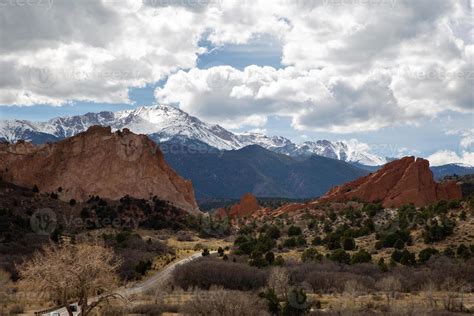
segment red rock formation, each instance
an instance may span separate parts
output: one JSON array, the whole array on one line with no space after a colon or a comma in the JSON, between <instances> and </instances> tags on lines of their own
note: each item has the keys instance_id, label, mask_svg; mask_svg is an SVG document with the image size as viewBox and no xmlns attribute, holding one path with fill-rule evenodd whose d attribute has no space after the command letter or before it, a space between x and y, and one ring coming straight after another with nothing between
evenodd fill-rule
<instances>
[{"instance_id":1,"label":"red rock formation","mask_svg":"<svg viewBox=\"0 0 474 316\"><path fill-rule=\"evenodd\" d=\"M21 142L14 144L0 143L0 176L6 181L19 185L29 187L37 185L40 191L55 192L61 187L60 198L66 200L74 198L79 201L87 200L89 196L96 195L105 198L116 200L128 194L133 197L147 199L156 195L159 199L166 200L189 212L199 212L191 181L185 180L169 167L165 161L162 153L156 144L145 135L136 135L125 129L121 132L112 133L110 128L94 126L82 133L57 143L35 146L29 143Z\"/></svg>"},{"instance_id":2,"label":"red rock formation","mask_svg":"<svg viewBox=\"0 0 474 316\"><path fill-rule=\"evenodd\" d=\"M240 202L232 206L229 213L230 217L244 217L252 215L255 212L260 209L260 207L257 200L255 196L250 193L247 193L241 197Z\"/></svg>"},{"instance_id":3,"label":"red rock formation","mask_svg":"<svg viewBox=\"0 0 474 316\"><path fill-rule=\"evenodd\" d=\"M232 205L229 210L223 208L219 208L216 212L216 217L222 219L226 217L234 218L238 218L247 217L254 215L257 211L261 209L255 196L250 193L247 193L241 197L239 203Z\"/></svg>"},{"instance_id":4,"label":"red rock formation","mask_svg":"<svg viewBox=\"0 0 474 316\"><path fill-rule=\"evenodd\" d=\"M351 182L333 188L324 196L319 201L345 201L357 198L366 202L372 202L381 201L384 207L398 207L405 204L413 203L417 206L424 206L442 200L462 199L461 187L455 183L451 182L440 184L435 182L427 160L420 158L406 157L399 160L394 161L384 165L381 169L374 173Z\"/></svg>"}]
</instances>

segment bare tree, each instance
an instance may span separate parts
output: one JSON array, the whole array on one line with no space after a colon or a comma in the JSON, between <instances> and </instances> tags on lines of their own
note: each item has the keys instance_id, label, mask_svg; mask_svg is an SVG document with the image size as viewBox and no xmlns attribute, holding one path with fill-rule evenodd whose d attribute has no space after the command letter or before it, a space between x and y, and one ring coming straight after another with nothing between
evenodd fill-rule
<instances>
[{"instance_id":1,"label":"bare tree","mask_svg":"<svg viewBox=\"0 0 474 316\"><path fill-rule=\"evenodd\" d=\"M430 308L435 308L437 304L436 300L433 294L433 293L436 289L436 286L434 282L430 279L429 279L425 286L424 291L425 289L425 295L428 302Z\"/></svg>"},{"instance_id":2,"label":"bare tree","mask_svg":"<svg viewBox=\"0 0 474 316\"><path fill-rule=\"evenodd\" d=\"M74 315L68 303L77 300L83 316L90 314L93 309L108 299L119 296L115 294L106 294L116 286L117 282L116 271L120 264L111 249L95 244L68 244L60 246L50 245L45 246L28 261L18 267L21 279L21 285L27 289L33 289L46 294L53 300L67 309L69 316Z\"/></svg>"},{"instance_id":3,"label":"bare tree","mask_svg":"<svg viewBox=\"0 0 474 316\"><path fill-rule=\"evenodd\" d=\"M364 291L364 287L358 281L354 279L353 279L346 281L344 285L344 292L352 298L350 299L354 299L356 298Z\"/></svg>"},{"instance_id":4,"label":"bare tree","mask_svg":"<svg viewBox=\"0 0 474 316\"><path fill-rule=\"evenodd\" d=\"M401 283L399 279L393 276L388 276L378 281L377 284L378 289L385 293L386 299L387 297L387 302L388 306L391 306L391 302L396 298L397 293L401 291Z\"/></svg>"},{"instance_id":5,"label":"bare tree","mask_svg":"<svg viewBox=\"0 0 474 316\"><path fill-rule=\"evenodd\" d=\"M201 315L218 316L222 315L229 316L241 316L268 315L264 301L256 296L245 292L230 290L217 289L209 291L203 291L199 290L195 292L192 299L183 306L181 312L186 315Z\"/></svg>"},{"instance_id":6,"label":"bare tree","mask_svg":"<svg viewBox=\"0 0 474 316\"><path fill-rule=\"evenodd\" d=\"M287 294L289 290L289 277L288 273L286 269L281 267L276 267L271 270L267 283L267 286L274 289L278 297L282 297L285 301L287 298Z\"/></svg>"}]
</instances>

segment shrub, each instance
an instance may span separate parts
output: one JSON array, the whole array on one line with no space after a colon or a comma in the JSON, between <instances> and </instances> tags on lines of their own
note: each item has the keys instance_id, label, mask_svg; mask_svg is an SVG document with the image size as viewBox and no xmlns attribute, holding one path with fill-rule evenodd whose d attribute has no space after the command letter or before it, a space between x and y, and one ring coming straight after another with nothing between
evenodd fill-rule
<instances>
[{"instance_id":1,"label":"shrub","mask_svg":"<svg viewBox=\"0 0 474 316\"><path fill-rule=\"evenodd\" d=\"M146 315L161 315L164 313L172 313L172 312L176 313L180 310L177 306L169 305L162 303L157 303L153 304L144 304L135 306L131 309L131 313L135 314Z\"/></svg>"},{"instance_id":2,"label":"shrub","mask_svg":"<svg viewBox=\"0 0 474 316\"><path fill-rule=\"evenodd\" d=\"M347 237L343 239L343 246L344 250L354 250L356 248L356 244L354 238L348 237Z\"/></svg>"},{"instance_id":3,"label":"shrub","mask_svg":"<svg viewBox=\"0 0 474 316\"><path fill-rule=\"evenodd\" d=\"M394 247L398 240L400 240L404 243L409 244L413 241L412 240L409 232L404 230L399 230L383 235L380 236L380 239L376 246L376 248L385 248Z\"/></svg>"},{"instance_id":4,"label":"shrub","mask_svg":"<svg viewBox=\"0 0 474 316\"><path fill-rule=\"evenodd\" d=\"M368 214L370 216L368 217L373 217L381 210L383 210L383 205L382 207L381 203L369 203L364 205L362 211Z\"/></svg>"},{"instance_id":5,"label":"shrub","mask_svg":"<svg viewBox=\"0 0 474 316\"><path fill-rule=\"evenodd\" d=\"M177 266L173 274L174 283L178 286L186 290L193 287L198 287L202 289L208 290L212 285L221 286L227 289L238 290L253 290L263 287L266 283L268 273L257 268L251 267L246 264L227 262L210 258L202 258L190 264Z\"/></svg>"},{"instance_id":6,"label":"shrub","mask_svg":"<svg viewBox=\"0 0 474 316\"><path fill-rule=\"evenodd\" d=\"M343 264L349 264L351 260L351 259L350 255L344 250L342 249L336 249L330 254L329 259L336 262Z\"/></svg>"},{"instance_id":7,"label":"shrub","mask_svg":"<svg viewBox=\"0 0 474 316\"><path fill-rule=\"evenodd\" d=\"M433 248L428 247L420 251L419 255L418 253L419 261L420 263L424 263L428 261L431 257L431 256L435 255L439 253L439 251Z\"/></svg>"},{"instance_id":8,"label":"shrub","mask_svg":"<svg viewBox=\"0 0 474 316\"><path fill-rule=\"evenodd\" d=\"M402 254L402 259L401 257L400 263L404 265L411 265L411 266L416 264L416 258L414 253L412 253L405 249Z\"/></svg>"},{"instance_id":9,"label":"shrub","mask_svg":"<svg viewBox=\"0 0 474 316\"><path fill-rule=\"evenodd\" d=\"M402 239L398 239L393 246L394 248L399 249L404 249L405 245L405 243Z\"/></svg>"},{"instance_id":10,"label":"shrub","mask_svg":"<svg viewBox=\"0 0 474 316\"><path fill-rule=\"evenodd\" d=\"M265 253L271 250L275 245L277 243L266 234L260 234L257 239L253 237L241 235L237 237L235 241L234 240L234 245L238 246L238 248L241 253L249 255L254 252Z\"/></svg>"},{"instance_id":11,"label":"shrub","mask_svg":"<svg viewBox=\"0 0 474 316\"><path fill-rule=\"evenodd\" d=\"M272 315L279 315L280 313L280 305L279 300L274 289L272 288L268 288L266 292L260 294L260 297L265 298L267 301L267 306L268 312Z\"/></svg>"},{"instance_id":12,"label":"shrub","mask_svg":"<svg viewBox=\"0 0 474 316\"><path fill-rule=\"evenodd\" d=\"M460 245L459 245L456 251L456 254L458 258L465 259L469 259L471 256L471 252L469 248L463 244L462 244Z\"/></svg>"},{"instance_id":13,"label":"shrub","mask_svg":"<svg viewBox=\"0 0 474 316\"><path fill-rule=\"evenodd\" d=\"M443 255L449 258L453 258L455 257L455 253L453 249L448 247L449 248L447 248L443 251Z\"/></svg>"},{"instance_id":14,"label":"shrub","mask_svg":"<svg viewBox=\"0 0 474 316\"><path fill-rule=\"evenodd\" d=\"M323 259L323 255L318 252L315 248L308 248L304 250L301 256L301 258L303 262L312 261L320 261Z\"/></svg>"},{"instance_id":15,"label":"shrub","mask_svg":"<svg viewBox=\"0 0 474 316\"><path fill-rule=\"evenodd\" d=\"M273 252L267 252L265 255L265 260L269 263L267 264L272 265L275 260L275 256Z\"/></svg>"},{"instance_id":16,"label":"shrub","mask_svg":"<svg viewBox=\"0 0 474 316\"><path fill-rule=\"evenodd\" d=\"M297 236L302 234L302 231L300 227L294 226L290 226L288 229L288 236Z\"/></svg>"},{"instance_id":17,"label":"shrub","mask_svg":"<svg viewBox=\"0 0 474 316\"><path fill-rule=\"evenodd\" d=\"M252 257L249 261L249 265L252 266L258 267L259 268L263 267L268 266L269 263L266 261L262 254L258 253L254 255L252 255Z\"/></svg>"},{"instance_id":18,"label":"shrub","mask_svg":"<svg viewBox=\"0 0 474 316\"><path fill-rule=\"evenodd\" d=\"M293 289L288 293L288 297L285 303L282 311L282 315L287 316L292 316L305 315L310 309L311 305L307 301L307 296L303 288L299 289Z\"/></svg>"},{"instance_id":19,"label":"shrub","mask_svg":"<svg viewBox=\"0 0 474 316\"><path fill-rule=\"evenodd\" d=\"M145 261L141 261L136 265L135 270L138 274L143 275L145 275L148 270L151 269L152 264L151 260L147 260Z\"/></svg>"},{"instance_id":20,"label":"shrub","mask_svg":"<svg viewBox=\"0 0 474 316\"><path fill-rule=\"evenodd\" d=\"M306 245L306 241L302 235L299 235L299 236L286 239L283 244L284 247L291 248L298 247Z\"/></svg>"},{"instance_id":21,"label":"shrub","mask_svg":"<svg viewBox=\"0 0 474 316\"><path fill-rule=\"evenodd\" d=\"M457 209L461 207L461 205L460 201L454 200L450 201L449 200L447 207L450 209Z\"/></svg>"},{"instance_id":22,"label":"shrub","mask_svg":"<svg viewBox=\"0 0 474 316\"><path fill-rule=\"evenodd\" d=\"M317 236L313 239L312 244L312 245L317 246L321 245L323 241L322 240L320 236Z\"/></svg>"},{"instance_id":23,"label":"shrub","mask_svg":"<svg viewBox=\"0 0 474 316\"><path fill-rule=\"evenodd\" d=\"M232 291L220 289L220 290L203 293L198 292L185 304L180 312L186 315L207 315L211 316L230 315L248 316L261 315L266 315L266 306L265 301L257 296L238 291ZM158 314L149 314L152 315L160 315Z\"/></svg>"},{"instance_id":24,"label":"shrub","mask_svg":"<svg viewBox=\"0 0 474 316\"><path fill-rule=\"evenodd\" d=\"M384 258L380 258L377 264L380 270L380 271L385 272L387 272L388 271L388 267L386 263L385 262Z\"/></svg>"},{"instance_id":25,"label":"shrub","mask_svg":"<svg viewBox=\"0 0 474 316\"><path fill-rule=\"evenodd\" d=\"M274 265L279 266L284 266L285 264L284 258L280 255L279 255L275 258Z\"/></svg>"},{"instance_id":26,"label":"shrub","mask_svg":"<svg viewBox=\"0 0 474 316\"><path fill-rule=\"evenodd\" d=\"M391 259L395 262L400 262L402 256L402 252L400 250L396 250L392 252Z\"/></svg>"},{"instance_id":27,"label":"shrub","mask_svg":"<svg viewBox=\"0 0 474 316\"><path fill-rule=\"evenodd\" d=\"M370 253L369 253L364 249L362 249L360 250L352 256L351 260L351 264L364 263L368 263L372 261L372 257Z\"/></svg>"},{"instance_id":28,"label":"shrub","mask_svg":"<svg viewBox=\"0 0 474 316\"><path fill-rule=\"evenodd\" d=\"M425 243L429 243L438 242L444 240L448 236L452 234L454 230L455 224L452 220L450 220L443 216L442 221L440 226L436 219L432 220L431 224L426 225L425 229L423 233L423 236Z\"/></svg>"},{"instance_id":29,"label":"shrub","mask_svg":"<svg viewBox=\"0 0 474 316\"><path fill-rule=\"evenodd\" d=\"M281 233L277 226L273 225L266 230L266 234L269 238L273 239L277 240L276 239L280 238L281 234Z\"/></svg>"},{"instance_id":30,"label":"shrub","mask_svg":"<svg viewBox=\"0 0 474 316\"><path fill-rule=\"evenodd\" d=\"M330 234L332 235L328 235L325 240L327 244L326 245L327 249L329 250L333 250L341 248L340 237L336 235Z\"/></svg>"}]
</instances>

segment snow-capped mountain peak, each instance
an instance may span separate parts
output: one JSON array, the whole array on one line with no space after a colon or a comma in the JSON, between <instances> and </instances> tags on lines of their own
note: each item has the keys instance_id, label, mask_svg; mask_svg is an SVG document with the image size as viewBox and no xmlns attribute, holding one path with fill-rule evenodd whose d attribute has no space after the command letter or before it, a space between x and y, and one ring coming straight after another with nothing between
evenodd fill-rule
<instances>
[{"instance_id":1,"label":"snow-capped mountain peak","mask_svg":"<svg viewBox=\"0 0 474 316\"><path fill-rule=\"evenodd\" d=\"M273 149L280 148L293 144L290 140L284 137L280 136L268 136L262 133L251 132L247 132L238 134L237 135L242 145L242 146L255 145L259 145L263 147L269 149Z\"/></svg>"},{"instance_id":2,"label":"snow-capped mountain peak","mask_svg":"<svg viewBox=\"0 0 474 316\"><path fill-rule=\"evenodd\" d=\"M258 145L276 152L292 156L308 156L314 154L340 160L374 166L385 164L386 160L371 153L369 146L354 140L332 142L327 140L309 141L297 145L283 136L269 136L262 133L249 132L237 134L227 130L220 126L208 124L176 107L165 105L154 105L152 106L143 106L133 109L114 112L107 111L74 116L58 117L45 122L32 122L21 120L0 121L0 139L12 142L22 139L36 143L54 141L75 135L86 130L93 125L111 126L113 130L127 128L136 133L147 134L157 142L161 142L184 139L201 142L220 150L235 150L251 145Z\"/></svg>"}]
</instances>

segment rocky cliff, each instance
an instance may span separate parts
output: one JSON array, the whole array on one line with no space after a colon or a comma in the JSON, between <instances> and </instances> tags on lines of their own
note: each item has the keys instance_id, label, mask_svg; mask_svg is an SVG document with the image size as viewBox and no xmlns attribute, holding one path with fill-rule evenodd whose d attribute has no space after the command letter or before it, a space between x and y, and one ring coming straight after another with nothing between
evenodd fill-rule
<instances>
[{"instance_id":1,"label":"rocky cliff","mask_svg":"<svg viewBox=\"0 0 474 316\"><path fill-rule=\"evenodd\" d=\"M384 207L397 207L405 204L412 203L418 206L422 206L442 200L462 199L461 187L454 182L441 183L436 183L433 179L433 175L429 167L429 163L426 159L411 157L406 157L387 164L374 173L356 180L333 188L324 196L319 201L345 201L356 198L366 202L374 202L378 201L382 202Z\"/></svg>"},{"instance_id":2,"label":"rocky cliff","mask_svg":"<svg viewBox=\"0 0 474 316\"><path fill-rule=\"evenodd\" d=\"M229 209L221 208L217 210L216 216L221 219L226 217L235 218L251 217L253 215L262 208L258 203L257 199L254 195L250 193L246 193L241 197L239 202L231 206Z\"/></svg>"},{"instance_id":3,"label":"rocky cliff","mask_svg":"<svg viewBox=\"0 0 474 316\"><path fill-rule=\"evenodd\" d=\"M32 187L36 185L40 191L55 192L64 200L74 199L81 201L95 195L105 198L116 200L128 195L137 198L149 198L155 196L189 212L198 212L191 181L182 178L168 166L159 148L147 136L134 134L127 129L113 133L109 127L92 126L86 131L75 136L56 143L37 146L21 141L15 144L0 143L0 176L5 180L21 186Z\"/></svg>"}]
</instances>

